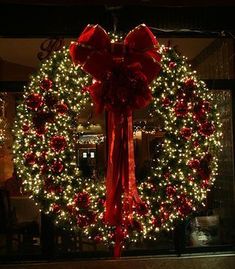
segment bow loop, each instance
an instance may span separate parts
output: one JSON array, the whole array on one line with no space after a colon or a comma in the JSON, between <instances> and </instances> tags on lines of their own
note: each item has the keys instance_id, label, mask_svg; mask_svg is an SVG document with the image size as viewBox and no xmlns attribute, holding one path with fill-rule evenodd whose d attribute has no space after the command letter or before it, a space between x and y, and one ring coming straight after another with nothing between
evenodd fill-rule
<instances>
[{"instance_id":1,"label":"bow loop","mask_svg":"<svg viewBox=\"0 0 235 269\"><path fill-rule=\"evenodd\" d=\"M148 83L151 83L153 79L154 79L161 69L159 62L160 62L161 57L157 50L159 44L157 40L153 34L147 26L142 24L137 26L134 30L130 31L124 40L124 43L128 48L130 52L127 56L126 61L130 64L134 62L139 62L142 67L142 71L145 75L147 77Z\"/></svg>"},{"instance_id":2,"label":"bow loop","mask_svg":"<svg viewBox=\"0 0 235 269\"><path fill-rule=\"evenodd\" d=\"M109 36L101 26L97 25L88 25L80 35L76 43L72 43L70 46L70 53L73 61L76 65L80 64L84 70L98 80L103 80L107 73L112 71L113 68L118 61L124 61L128 65L138 62L142 67L142 71L147 78L148 83L151 83L161 69L159 62L161 58L158 52L157 53L158 42L150 30L146 25L142 24L137 27L128 33L123 43L111 43Z\"/></svg>"},{"instance_id":3,"label":"bow loop","mask_svg":"<svg viewBox=\"0 0 235 269\"><path fill-rule=\"evenodd\" d=\"M152 50L158 47L158 41L150 30L145 24L141 24L128 33L124 40L124 44L128 46L131 49L135 51L142 52L144 52L148 50Z\"/></svg>"},{"instance_id":4,"label":"bow loop","mask_svg":"<svg viewBox=\"0 0 235 269\"><path fill-rule=\"evenodd\" d=\"M103 79L104 74L111 68L112 64L112 58L109 52L110 48L110 40L108 35L102 27L98 25L88 25L79 37L76 43L72 43L70 46L70 54L74 63L77 65L79 64L82 66L83 70L90 74L95 78L99 80Z\"/></svg>"},{"instance_id":5,"label":"bow loop","mask_svg":"<svg viewBox=\"0 0 235 269\"><path fill-rule=\"evenodd\" d=\"M109 48L111 42L109 37L105 30L100 26L98 25L88 25L84 30L77 40L78 44L82 44L87 46L91 49L95 49L99 51L106 50Z\"/></svg>"}]
</instances>

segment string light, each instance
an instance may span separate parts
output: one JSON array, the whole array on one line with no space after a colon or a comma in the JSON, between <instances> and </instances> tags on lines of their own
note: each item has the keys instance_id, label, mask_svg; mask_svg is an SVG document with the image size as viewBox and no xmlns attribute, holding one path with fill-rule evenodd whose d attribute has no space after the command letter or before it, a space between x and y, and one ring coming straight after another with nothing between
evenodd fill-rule
<instances>
[{"instance_id":1,"label":"string light","mask_svg":"<svg viewBox=\"0 0 235 269\"><path fill-rule=\"evenodd\" d=\"M52 57L44 62L37 75L32 77L28 87L24 90L24 101L17 109L17 118L15 125L14 159L19 177L22 178L25 191L30 192L33 199L38 203L44 212L53 216L56 224L68 229L78 232L90 239L113 246L115 227L108 226L104 221L105 195L105 183L96 179L89 179L81 177L81 171L77 168L75 148L77 136L77 126L79 117L86 107L92 104L86 88L91 82L91 78L82 71L79 67L75 67L71 62L68 49L64 48L59 52L54 53ZM164 134L159 156L151 160L151 169L147 178L137 186L144 204L133 204L133 216L128 216L128 210L123 212L123 234L125 243L136 242L141 239L156 239L156 233L162 230L171 231L174 227L175 220L184 218L201 206L216 177L218 169L218 153L221 148L221 123L213 99L213 95L208 90L203 82L197 79L196 73L191 71L184 57L179 57L171 47L160 46L159 52L162 56L162 71L160 75L151 85L153 100L148 112L152 119L162 119L163 127L149 130L145 126L137 125L135 131L141 131L154 134L159 131ZM29 96L36 102L39 107L31 109ZM104 137L97 137L91 143L99 143ZM37 128L47 116L43 129ZM120 36L114 36L115 41L120 41ZM126 204L126 197L123 197L123 203ZM205 164L208 171L205 176ZM81 138L77 143L84 143ZM205 122L200 120L202 115Z\"/></svg>"},{"instance_id":2,"label":"string light","mask_svg":"<svg viewBox=\"0 0 235 269\"><path fill-rule=\"evenodd\" d=\"M94 134L90 135L81 135L79 138L78 143L81 144L98 145L104 142L105 138L105 136L101 134L99 135Z\"/></svg>"}]
</instances>

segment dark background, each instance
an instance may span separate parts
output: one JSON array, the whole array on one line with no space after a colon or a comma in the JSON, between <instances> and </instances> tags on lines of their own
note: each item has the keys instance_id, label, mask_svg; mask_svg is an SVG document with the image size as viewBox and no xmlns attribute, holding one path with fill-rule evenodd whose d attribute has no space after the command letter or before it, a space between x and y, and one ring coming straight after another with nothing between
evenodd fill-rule
<instances>
[{"instance_id":1,"label":"dark background","mask_svg":"<svg viewBox=\"0 0 235 269\"><path fill-rule=\"evenodd\" d=\"M112 30L115 23L118 31L127 31L139 24L144 22L149 26L164 30L156 30L159 36L167 36L171 35L184 36L190 35L190 37L195 36L232 35L235 33L234 20L235 6L235 2L230 0L222 1L193 1L161 1L148 0L138 1L109 1L105 0L91 1L77 1L73 0L67 1L39 1L33 0L29 1L12 0L14 1L0 1L0 36L3 37L56 37L54 36L72 37L77 36L87 24L99 24L108 30Z\"/></svg>"}]
</instances>

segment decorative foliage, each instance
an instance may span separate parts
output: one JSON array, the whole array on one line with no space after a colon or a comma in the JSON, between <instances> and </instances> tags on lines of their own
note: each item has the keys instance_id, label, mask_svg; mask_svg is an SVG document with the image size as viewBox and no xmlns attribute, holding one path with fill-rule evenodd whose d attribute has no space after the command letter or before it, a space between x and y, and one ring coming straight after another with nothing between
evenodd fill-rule
<instances>
[{"instance_id":1,"label":"decorative foliage","mask_svg":"<svg viewBox=\"0 0 235 269\"><path fill-rule=\"evenodd\" d=\"M68 51L65 47L62 51L55 52L52 57L43 64L37 75L33 76L29 85L25 90L23 103L18 107L18 114L15 124L15 141L14 146L15 162L18 174L22 179L25 190L31 193L31 197L39 204L44 212L49 213L54 217L56 223L62 227L80 232L90 239L110 245L114 244L115 227L107 226L104 221L105 185L103 181L98 183L96 178L87 179L83 177L76 164L75 144L80 142L76 140L77 119L86 105L92 105L91 101L86 89L91 83L90 78L72 64ZM143 203L130 205L123 196L123 221L121 233L124 243L135 242L142 238L155 238L155 233L161 230L172 230L177 219L183 219L203 205L207 192L211 187L215 179L217 172L218 153L221 148L221 125L217 109L212 96L203 82L197 79L195 72L191 72L185 58L178 56L172 48L162 46L159 51L162 56L162 70L160 75L153 83L151 88L153 100L149 108L151 117L162 117L164 124L163 128L164 136L159 157L152 160L152 167L147 179L137 186ZM133 206L134 213L131 217L129 213L129 206Z\"/></svg>"},{"instance_id":2,"label":"decorative foliage","mask_svg":"<svg viewBox=\"0 0 235 269\"><path fill-rule=\"evenodd\" d=\"M197 79L196 72L192 72L185 59L187 58L178 56L172 48L162 46L160 50L162 57L162 73L154 82L152 89L154 100L150 109L152 118L161 114L164 120L164 140L162 144L160 156L152 161L152 168L147 181L143 182L140 186L142 195L149 206L150 211L148 224L145 227L145 233L146 237L152 237L152 231L156 232L162 229L169 230L173 228L176 220L185 218L189 214L195 211L203 205L207 193L210 189L216 177L217 173L218 154L221 148L221 140L222 136L220 119L217 110L217 106L214 102L212 93L206 88L205 83ZM176 63L172 68L172 62Z\"/></svg>"}]
</instances>

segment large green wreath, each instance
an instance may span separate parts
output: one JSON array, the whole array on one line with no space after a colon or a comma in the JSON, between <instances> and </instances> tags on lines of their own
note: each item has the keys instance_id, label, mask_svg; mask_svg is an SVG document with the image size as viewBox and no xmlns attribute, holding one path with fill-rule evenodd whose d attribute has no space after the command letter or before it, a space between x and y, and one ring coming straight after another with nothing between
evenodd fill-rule
<instances>
[{"instance_id":1,"label":"large green wreath","mask_svg":"<svg viewBox=\"0 0 235 269\"><path fill-rule=\"evenodd\" d=\"M114 243L114 227L107 226L104 221L105 195L105 183L94 178L83 178L77 166L76 159L76 153L77 127L80 113L88 106L93 106L86 88L91 82L91 78L80 69L72 65L67 47L62 50L54 53L50 59L43 63L37 74L31 78L29 85L25 89L23 103L17 107L17 117L15 125L14 159L18 175L22 179L24 188L39 205L44 212L52 215L56 224L66 229L81 233L90 239L110 245ZM216 177L218 158L218 154L221 148L221 124L212 93L208 90L203 82L197 79L195 72L191 72L185 57L181 57L170 47L161 46L159 51L162 56L161 64L163 69L152 85L153 101L149 107L149 112L152 118L161 117L164 123L164 136L159 156L152 160L152 167L148 177L137 186L143 203L135 206L133 210L133 218L129 219L123 211L123 223L124 243L135 242L143 238L154 238L157 231L173 229L176 221L186 217L201 206Z\"/></svg>"}]
</instances>

